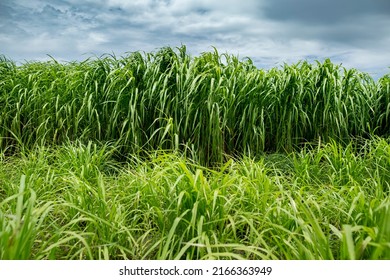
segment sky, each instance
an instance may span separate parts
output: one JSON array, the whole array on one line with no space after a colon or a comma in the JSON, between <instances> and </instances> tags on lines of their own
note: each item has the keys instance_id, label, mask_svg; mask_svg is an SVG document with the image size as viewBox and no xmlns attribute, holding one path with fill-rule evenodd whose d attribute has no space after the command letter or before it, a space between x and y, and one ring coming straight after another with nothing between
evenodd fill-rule
<instances>
[{"instance_id":1,"label":"sky","mask_svg":"<svg viewBox=\"0 0 390 280\"><path fill-rule=\"evenodd\" d=\"M322 61L327 58L348 68L356 68L377 78L390 72L390 0L127 0L0 0L0 53L13 60L20 63L27 60L49 60L49 55L60 61L84 60L92 56L100 56L108 53L120 56L136 51L154 52L165 46L176 47L186 45L188 52L193 56L218 48L218 52L236 55L241 59L248 57L260 68L267 69L289 63L295 63L301 60Z\"/></svg>"}]
</instances>

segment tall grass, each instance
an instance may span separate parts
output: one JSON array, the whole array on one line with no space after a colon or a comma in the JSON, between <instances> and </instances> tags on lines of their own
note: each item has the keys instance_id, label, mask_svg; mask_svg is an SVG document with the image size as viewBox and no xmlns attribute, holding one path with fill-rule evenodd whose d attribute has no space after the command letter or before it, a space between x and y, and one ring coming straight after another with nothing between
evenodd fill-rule
<instances>
[{"instance_id":1,"label":"tall grass","mask_svg":"<svg viewBox=\"0 0 390 280\"><path fill-rule=\"evenodd\" d=\"M390 104L390 78L388 74L376 81L366 74L354 69L346 69L327 60L312 64L304 62L266 70L256 68L250 59L242 60L215 50L191 58L183 46L177 49L163 48L154 53L134 52L120 58L110 55L78 62L60 63L53 59L48 62L26 62L20 66L0 55L0 259L390 259L390 184L390 146L389 142Z\"/></svg>"},{"instance_id":2,"label":"tall grass","mask_svg":"<svg viewBox=\"0 0 390 280\"><path fill-rule=\"evenodd\" d=\"M11 151L39 144L60 144L67 140L89 140L110 141L120 145L122 153L140 155L145 152L157 149L189 151L203 163L210 165L223 162L224 155L256 155L266 151L290 151L308 142L335 140L348 143L353 138L372 135L387 136L389 123L389 79L388 74L376 82L369 76L354 69L346 69L327 60L313 64L302 62L268 70L257 69L249 59L241 61L236 57L226 54L220 55L216 49L193 58L186 53L186 47L182 46L176 50L166 47L154 53L135 52L123 57L105 56L80 62L59 63L54 60L47 62L27 62L19 66L4 58L0 62L0 105L2 109L0 121L0 148Z\"/></svg>"}]
</instances>

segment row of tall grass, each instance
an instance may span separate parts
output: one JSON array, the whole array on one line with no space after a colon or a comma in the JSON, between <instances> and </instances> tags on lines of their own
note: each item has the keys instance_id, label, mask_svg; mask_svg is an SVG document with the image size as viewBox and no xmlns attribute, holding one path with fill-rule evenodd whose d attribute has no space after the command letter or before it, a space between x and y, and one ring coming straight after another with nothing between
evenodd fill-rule
<instances>
[{"instance_id":1,"label":"row of tall grass","mask_svg":"<svg viewBox=\"0 0 390 280\"><path fill-rule=\"evenodd\" d=\"M366 142L363 148L350 144L342 146L334 141L294 153L265 155L255 161L246 157L240 160L230 159L217 170L203 167L179 154L154 153L148 162L135 158L120 166L114 157L116 147L108 144L98 145L91 143L70 143L51 148L41 146L19 156L10 157L0 154L0 259L233 259L390 259L390 200L388 195L390 178L390 144L388 140L378 138Z\"/></svg>"},{"instance_id":2,"label":"row of tall grass","mask_svg":"<svg viewBox=\"0 0 390 280\"><path fill-rule=\"evenodd\" d=\"M112 142L121 147L121 153L137 155L158 149L187 151L200 162L210 165L223 162L224 155L255 155L270 151L290 151L308 142L336 140L347 143L353 138L373 135L388 136L390 127L390 78L389 73L375 82L369 75L353 69L346 69L327 60L313 64L302 62L268 70L257 69L250 59L239 60L236 56L225 54L220 55L216 49L212 52L206 52L196 57L190 57L183 46L176 49L165 47L153 53L134 52L119 58L109 55L78 62L60 63L53 59L47 62L26 62L19 66L4 57L0 59L0 148L11 152L37 144L44 145L61 144L67 141L95 139L104 142Z\"/></svg>"}]
</instances>

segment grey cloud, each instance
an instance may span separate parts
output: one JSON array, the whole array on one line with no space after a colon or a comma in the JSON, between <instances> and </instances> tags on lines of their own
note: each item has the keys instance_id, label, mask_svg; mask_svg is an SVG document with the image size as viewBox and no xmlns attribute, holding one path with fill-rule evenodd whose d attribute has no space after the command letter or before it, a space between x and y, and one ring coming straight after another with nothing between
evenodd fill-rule
<instances>
[{"instance_id":1,"label":"grey cloud","mask_svg":"<svg viewBox=\"0 0 390 280\"><path fill-rule=\"evenodd\" d=\"M2 21L10 16L15 13L15 10L10 6L9 6L7 2L0 2L0 20Z\"/></svg>"},{"instance_id":2,"label":"grey cloud","mask_svg":"<svg viewBox=\"0 0 390 280\"><path fill-rule=\"evenodd\" d=\"M118 55L135 50L152 51L167 45L175 47L183 43L194 54L209 50L214 46L221 52L227 52L251 57L259 66L274 66L278 63L293 62L302 59L314 60L329 57L366 69L382 69L377 71L384 73L388 63L382 58L390 56L388 48L390 41L390 35L387 27L390 23L389 11L390 0L329 0L325 1L303 0L136 0L129 1L119 0L0 0L0 52L16 59L35 59L45 57L46 53L68 60L81 59L85 53L101 54L114 52Z\"/></svg>"},{"instance_id":3,"label":"grey cloud","mask_svg":"<svg viewBox=\"0 0 390 280\"><path fill-rule=\"evenodd\" d=\"M383 15L390 16L390 1L386 0L328 0L324 1L306 0L274 0L272 1L265 1L266 5L264 7L264 15L272 20L301 22L301 23L318 25L325 24L334 25L346 21L353 21L358 23L361 16L370 15Z\"/></svg>"},{"instance_id":4,"label":"grey cloud","mask_svg":"<svg viewBox=\"0 0 390 280\"><path fill-rule=\"evenodd\" d=\"M356 49L369 49L389 53L386 50L385 43L390 37L390 5L390 1L386 0L330 0L324 1L302 0L291 1L289 0L274 0L272 1L266 1L263 10L264 16L269 20L279 23L282 28L276 31L278 37L283 38L310 40L316 40L324 45L347 49L351 50Z\"/></svg>"}]
</instances>

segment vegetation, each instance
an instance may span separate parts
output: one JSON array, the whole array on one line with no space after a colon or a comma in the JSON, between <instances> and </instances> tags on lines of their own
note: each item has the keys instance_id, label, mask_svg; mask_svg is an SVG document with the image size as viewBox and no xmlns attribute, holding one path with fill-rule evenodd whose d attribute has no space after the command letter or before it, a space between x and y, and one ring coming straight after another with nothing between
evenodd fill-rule
<instances>
[{"instance_id":1,"label":"vegetation","mask_svg":"<svg viewBox=\"0 0 390 280\"><path fill-rule=\"evenodd\" d=\"M154 53L133 53L121 58L106 56L81 62L27 62L19 66L4 57L0 58L0 202L0 259L390 259L390 74L375 81L367 74L332 64L330 60L313 64L302 62L266 71L255 67L249 58L243 61L227 54L219 55L216 50L191 59L183 46L176 50L164 48Z\"/></svg>"}]
</instances>

